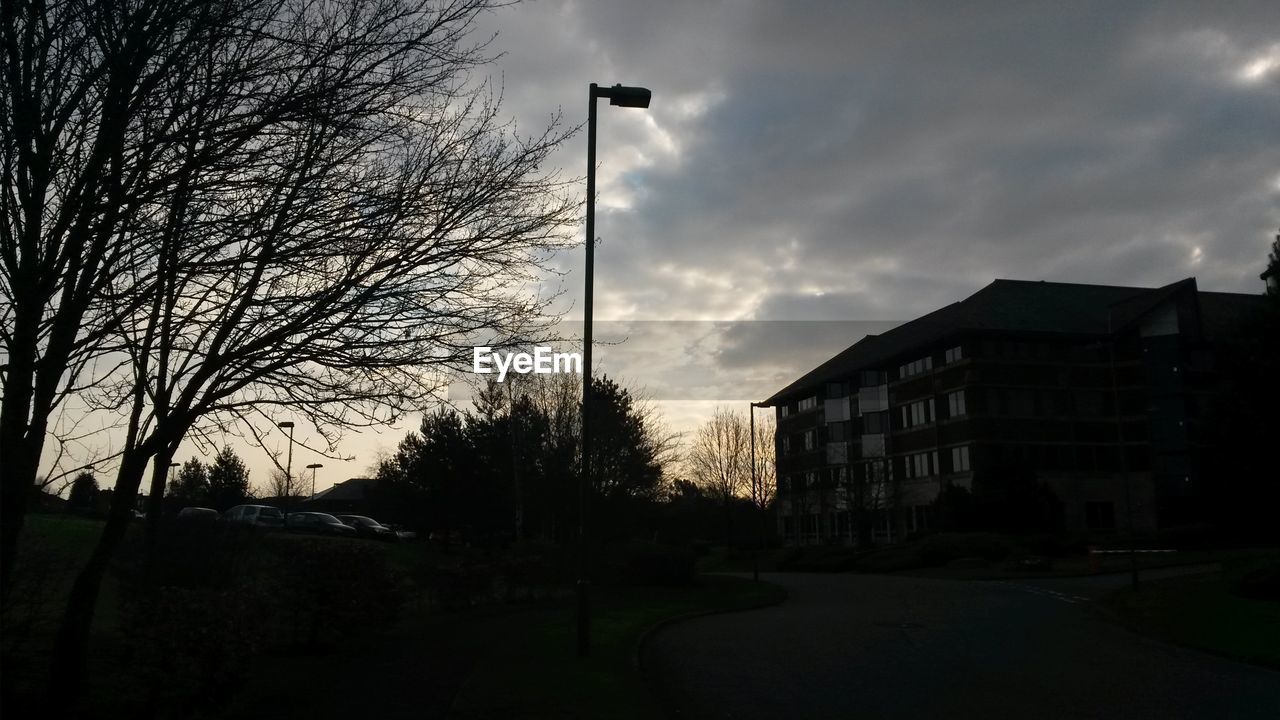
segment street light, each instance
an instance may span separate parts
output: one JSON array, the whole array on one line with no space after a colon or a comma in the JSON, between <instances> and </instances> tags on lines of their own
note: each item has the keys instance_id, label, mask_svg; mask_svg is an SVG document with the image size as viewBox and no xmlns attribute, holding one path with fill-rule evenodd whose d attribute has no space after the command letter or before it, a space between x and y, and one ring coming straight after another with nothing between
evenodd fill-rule
<instances>
[{"instance_id":1,"label":"street light","mask_svg":"<svg viewBox=\"0 0 1280 720\"><path fill-rule=\"evenodd\" d=\"M310 496L314 498L315 492L316 470L323 467L323 464L317 463L307 464L306 468L313 470L313 474L311 486Z\"/></svg>"},{"instance_id":2,"label":"street light","mask_svg":"<svg viewBox=\"0 0 1280 720\"><path fill-rule=\"evenodd\" d=\"M617 85L605 89L592 82L589 88L588 138L587 160L586 245L584 316L583 388L582 395L582 473L579 479L579 494L577 609L577 655L584 658L589 652L589 620L588 569L586 529L587 501L591 478L589 412L591 397L592 321L595 232L594 227L595 198L596 102L597 98L608 98L611 105L622 107L648 108L652 92L646 88Z\"/></svg>"},{"instance_id":3,"label":"street light","mask_svg":"<svg viewBox=\"0 0 1280 720\"><path fill-rule=\"evenodd\" d=\"M279 428L288 430L289 438L289 447L288 451L286 473L285 496L290 497L292 486L291 466L293 442L293 435L294 423L291 421L284 421L277 424Z\"/></svg>"}]
</instances>

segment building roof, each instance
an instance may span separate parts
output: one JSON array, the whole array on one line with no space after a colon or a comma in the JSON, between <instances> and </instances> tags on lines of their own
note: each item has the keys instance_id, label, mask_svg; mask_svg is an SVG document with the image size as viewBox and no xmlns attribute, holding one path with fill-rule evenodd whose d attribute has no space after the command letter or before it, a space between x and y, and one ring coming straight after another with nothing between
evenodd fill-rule
<instances>
[{"instance_id":1,"label":"building roof","mask_svg":"<svg viewBox=\"0 0 1280 720\"><path fill-rule=\"evenodd\" d=\"M334 501L363 501L376 482L374 479L358 478L353 478L335 485L316 494L303 502L311 502L323 500Z\"/></svg>"},{"instance_id":2,"label":"building roof","mask_svg":"<svg viewBox=\"0 0 1280 720\"><path fill-rule=\"evenodd\" d=\"M774 394L763 404L774 405L827 382L849 378L860 370L879 368L905 354L958 335L979 331L995 333L1028 333L1079 336L1107 336L1114 327L1124 327L1178 292L1196 291L1195 278L1188 278L1160 288L1148 288L998 279L967 298L944 307L878 335L868 335ZM1204 326L1227 326L1240 322L1262 298L1258 296L1224 293L1198 293Z\"/></svg>"}]
</instances>

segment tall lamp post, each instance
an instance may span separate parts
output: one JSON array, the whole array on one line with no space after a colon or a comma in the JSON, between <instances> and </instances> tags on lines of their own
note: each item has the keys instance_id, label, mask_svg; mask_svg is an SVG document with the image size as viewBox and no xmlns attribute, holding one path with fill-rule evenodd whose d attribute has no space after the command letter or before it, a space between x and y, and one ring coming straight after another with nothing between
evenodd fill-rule
<instances>
[{"instance_id":1,"label":"tall lamp post","mask_svg":"<svg viewBox=\"0 0 1280 720\"><path fill-rule=\"evenodd\" d=\"M589 652L589 608L586 521L588 494L591 483L591 438L590 429L592 332L594 252L595 242L594 216L595 202L596 99L608 98L611 105L636 108L648 108L652 92L646 88L617 85L603 89L593 82L589 87L586 212L585 227L586 241L582 415L582 472L579 479L578 498L579 509L578 538L577 621L577 655L584 658Z\"/></svg>"},{"instance_id":2,"label":"tall lamp post","mask_svg":"<svg viewBox=\"0 0 1280 720\"><path fill-rule=\"evenodd\" d=\"M751 467L752 499L759 515L759 525L756 551L753 555L753 580L759 582L759 558L764 541L763 524L764 524L763 491L758 478L758 469L756 455L756 436L754 416L754 410L758 407L764 407L762 403L751 402L749 408L750 456Z\"/></svg>"},{"instance_id":3,"label":"tall lamp post","mask_svg":"<svg viewBox=\"0 0 1280 720\"><path fill-rule=\"evenodd\" d=\"M323 467L323 464L317 463L307 464L306 468L313 470L310 492L310 496L314 498L315 492L316 476L316 472L318 469Z\"/></svg>"},{"instance_id":4,"label":"tall lamp post","mask_svg":"<svg viewBox=\"0 0 1280 720\"><path fill-rule=\"evenodd\" d=\"M294 422L290 421L284 421L277 424L279 428L288 430L289 442L286 471L285 494L287 498L291 494L292 486L291 464L292 458Z\"/></svg>"}]
</instances>

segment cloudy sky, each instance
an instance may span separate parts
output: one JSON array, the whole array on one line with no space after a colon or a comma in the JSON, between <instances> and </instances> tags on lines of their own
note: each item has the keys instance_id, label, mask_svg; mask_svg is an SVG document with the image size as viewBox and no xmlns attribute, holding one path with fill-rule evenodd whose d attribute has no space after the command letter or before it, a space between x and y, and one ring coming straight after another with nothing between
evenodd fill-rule
<instances>
[{"instance_id":1,"label":"cloudy sky","mask_svg":"<svg viewBox=\"0 0 1280 720\"><path fill-rule=\"evenodd\" d=\"M497 33L491 48L504 54L488 70L504 90L504 107L525 133L541 129L558 111L570 126L585 121L588 82L644 85L654 92L649 111L600 106L596 318L614 322L599 333L627 341L601 350L603 369L654 396L676 429L687 429L715 405L763 398L867 332L961 299L997 277L1152 286L1195 275L1202 289L1259 293L1268 243L1280 225L1280 2L730 2L655 0L533 0L486 15L477 33ZM357 460L327 463L319 487L363 472L378 450L393 448L405 429L355 436L341 448ZM555 260L567 277L548 281L548 291L562 288L568 317L580 317L581 249ZM567 177L580 177L585 171L585 134L578 134L554 158Z\"/></svg>"},{"instance_id":2,"label":"cloudy sky","mask_svg":"<svg viewBox=\"0 0 1280 720\"><path fill-rule=\"evenodd\" d=\"M487 16L481 28L504 54L492 69L521 128L539 127L560 110L571 125L584 118L588 82L644 85L654 92L649 111L600 106L596 319L620 321L601 333L629 339L601 351L604 367L662 400L673 424L686 428L713 404L763 398L882 321L906 320L962 298L996 278L1155 286L1194 275L1203 289L1259 293L1267 248L1280 223L1280 3L1132 2L925 3L921 2L670 2L534 0ZM569 317L579 316L581 251L561 257ZM571 175L583 174L586 138L579 135L555 159Z\"/></svg>"},{"instance_id":3,"label":"cloudy sky","mask_svg":"<svg viewBox=\"0 0 1280 720\"><path fill-rule=\"evenodd\" d=\"M506 89L507 109L528 127L562 109L571 123L585 113L587 83L645 85L655 93L650 111L601 107L597 317L612 319L904 320L963 297L997 277L1154 286L1194 274L1205 289L1257 292L1267 246L1280 222L1280 3L1154 2L863 3L535 1L494 13L485 23L506 55L494 66ZM585 163L585 137L557 158L576 174Z\"/></svg>"}]
</instances>

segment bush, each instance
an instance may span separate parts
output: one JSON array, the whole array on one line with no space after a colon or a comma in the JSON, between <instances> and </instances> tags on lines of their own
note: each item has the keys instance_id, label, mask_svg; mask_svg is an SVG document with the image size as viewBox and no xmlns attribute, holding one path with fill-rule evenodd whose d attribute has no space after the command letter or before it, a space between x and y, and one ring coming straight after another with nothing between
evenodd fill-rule
<instances>
[{"instance_id":1,"label":"bush","mask_svg":"<svg viewBox=\"0 0 1280 720\"><path fill-rule=\"evenodd\" d=\"M778 560L777 568L784 571L805 572L841 572L853 570L858 566L858 559L863 553L853 548L840 546L810 546L795 549Z\"/></svg>"},{"instance_id":2,"label":"bush","mask_svg":"<svg viewBox=\"0 0 1280 720\"><path fill-rule=\"evenodd\" d=\"M313 650L326 642L333 643L390 626L395 620L405 595L405 581L387 567L383 546L334 538L302 538L274 534L265 545L271 549L269 573L256 578L271 599L277 637L287 645Z\"/></svg>"},{"instance_id":3,"label":"bush","mask_svg":"<svg viewBox=\"0 0 1280 720\"><path fill-rule=\"evenodd\" d=\"M1008 557L1012 550L1012 543L1006 536L988 533L942 533L926 537L920 544L920 558L925 566L943 566L956 559L977 557L992 562L1003 560Z\"/></svg>"},{"instance_id":4,"label":"bush","mask_svg":"<svg viewBox=\"0 0 1280 720\"><path fill-rule=\"evenodd\" d=\"M626 547L626 563L632 579L645 584L681 586L692 584L695 574L696 554L692 549L651 543L633 542Z\"/></svg>"},{"instance_id":5,"label":"bush","mask_svg":"<svg viewBox=\"0 0 1280 720\"><path fill-rule=\"evenodd\" d=\"M1250 571L1234 583L1233 591L1237 595L1254 599L1273 601L1280 601L1280 562L1273 562L1272 564Z\"/></svg>"},{"instance_id":6,"label":"bush","mask_svg":"<svg viewBox=\"0 0 1280 720\"><path fill-rule=\"evenodd\" d=\"M265 598L244 587L225 591L176 587L156 587L146 594L131 598L122 609L122 631L127 639L128 663L142 680L139 684L149 694L145 702L161 717L189 717L200 711L220 709L248 677L251 659L260 649Z\"/></svg>"}]
</instances>

